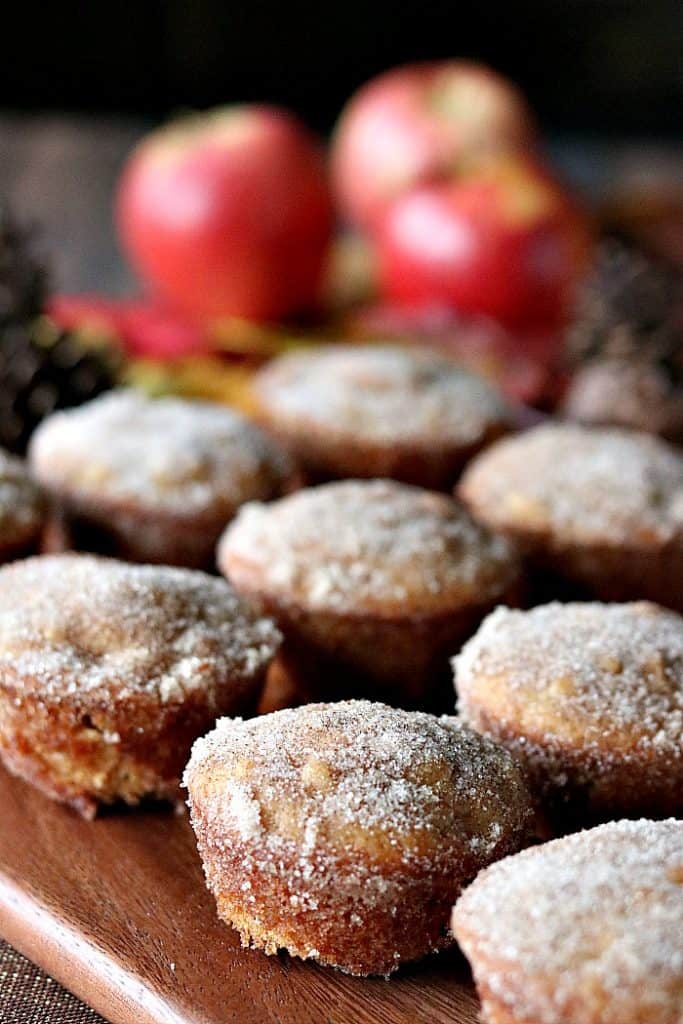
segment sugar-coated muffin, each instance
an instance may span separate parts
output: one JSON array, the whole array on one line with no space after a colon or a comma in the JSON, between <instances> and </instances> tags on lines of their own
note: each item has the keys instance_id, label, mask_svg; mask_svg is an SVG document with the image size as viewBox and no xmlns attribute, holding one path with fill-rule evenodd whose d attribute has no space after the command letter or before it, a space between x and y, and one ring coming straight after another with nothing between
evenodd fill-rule
<instances>
[{"instance_id":1,"label":"sugar-coated muffin","mask_svg":"<svg viewBox=\"0 0 683 1024\"><path fill-rule=\"evenodd\" d=\"M683 442L683 380L657 363L613 358L590 362L574 373L562 403L563 413L570 419L589 424L611 424L655 434L677 443Z\"/></svg>"},{"instance_id":2,"label":"sugar-coated muffin","mask_svg":"<svg viewBox=\"0 0 683 1024\"><path fill-rule=\"evenodd\" d=\"M571 826L575 821L639 815L660 816L683 814L683 616L650 603L604 604L588 602L540 606L524 612L500 607L488 617L454 662L460 715L472 728L502 743L523 763L536 790L542 794L560 826Z\"/></svg>"},{"instance_id":3,"label":"sugar-coated muffin","mask_svg":"<svg viewBox=\"0 0 683 1024\"><path fill-rule=\"evenodd\" d=\"M122 801L134 805L145 797L177 799L179 778L195 738L210 729L219 715L251 712L258 698L266 670L278 646L279 634L272 623L255 615L223 580L195 571L165 567L132 565L87 555L62 555L34 557L0 569L0 758L9 770L31 782L50 797L69 804L91 818L99 805Z\"/></svg>"},{"instance_id":4,"label":"sugar-coated muffin","mask_svg":"<svg viewBox=\"0 0 683 1024\"><path fill-rule=\"evenodd\" d=\"M472 461L460 482L458 493L478 519L514 538L537 563L581 584L602 600L625 600L647 598L683 611L683 453L656 437L619 430L557 423L543 426L497 443Z\"/></svg>"},{"instance_id":5,"label":"sugar-coated muffin","mask_svg":"<svg viewBox=\"0 0 683 1024\"><path fill-rule=\"evenodd\" d=\"M456 719L403 711L361 700L288 709L247 721L222 719L212 733L195 743L185 777L194 828L208 884L216 900L219 916L240 931L243 943L273 954L280 949L358 975L388 975L401 965L452 944L448 921L453 900L484 865L523 846L532 819L530 800L519 768L506 752L461 726Z\"/></svg>"},{"instance_id":6,"label":"sugar-coated muffin","mask_svg":"<svg viewBox=\"0 0 683 1024\"><path fill-rule=\"evenodd\" d=\"M76 409L53 414L35 431L29 454L34 473L52 497L57 510L74 536L76 546L132 560L210 569L214 567L216 540L243 501L255 499L267 500L285 493L294 478L291 460L265 434L234 411L216 404L176 398L151 399L130 389L107 394Z\"/></svg>"},{"instance_id":7,"label":"sugar-coated muffin","mask_svg":"<svg viewBox=\"0 0 683 1024\"><path fill-rule=\"evenodd\" d=\"M32 480L26 466L23 461L0 449L0 562L6 562L14 558L30 554L38 548L45 518L45 502L39 486Z\"/></svg>"},{"instance_id":8,"label":"sugar-coated muffin","mask_svg":"<svg viewBox=\"0 0 683 1024\"><path fill-rule=\"evenodd\" d=\"M476 452L512 427L512 412L503 398L489 383L434 352L387 345L331 345L314 350L287 353L266 366L255 378L254 389L259 419L289 449L313 481L351 477L390 477L425 487L446 490L453 485L466 461Z\"/></svg>"},{"instance_id":9,"label":"sugar-coated muffin","mask_svg":"<svg viewBox=\"0 0 683 1024\"><path fill-rule=\"evenodd\" d=\"M456 903L452 921L455 935L472 966L486 1024L681 1024L683 1018L683 820L613 822L511 856L482 872Z\"/></svg>"},{"instance_id":10,"label":"sugar-coated muffin","mask_svg":"<svg viewBox=\"0 0 683 1024\"><path fill-rule=\"evenodd\" d=\"M277 620L284 634L283 658L311 688L306 692L323 698L380 695L390 703L425 706L444 678L448 689L448 659L494 605L515 591L519 580L519 563L509 543L475 523L460 504L447 496L391 481L341 481L306 489L270 504L251 503L242 509L219 543L218 565L240 592ZM453 707L451 690L446 708Z\"/></svg>"}]
</instances>

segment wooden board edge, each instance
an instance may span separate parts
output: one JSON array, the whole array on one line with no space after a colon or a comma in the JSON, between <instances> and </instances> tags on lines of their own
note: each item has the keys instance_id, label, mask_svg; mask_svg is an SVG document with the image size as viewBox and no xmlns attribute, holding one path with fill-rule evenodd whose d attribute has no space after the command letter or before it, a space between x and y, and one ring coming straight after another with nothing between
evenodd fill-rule
<instances>
[{"instance_id":1,"label":"wooden board edge","mask_svg":"<svg viewBox=\"0 0 683 1024\"><path fill-rule=\"evenodd\" d=\"M146 986L139 978L125 970L95 944L88 941L65 921L61 921L44 905L21 890L13 880L0 872L0 935L11 945L112 1024L187 1024L186 1018L180 1018L173 1009Z\"/></svg>"}]
</instances>

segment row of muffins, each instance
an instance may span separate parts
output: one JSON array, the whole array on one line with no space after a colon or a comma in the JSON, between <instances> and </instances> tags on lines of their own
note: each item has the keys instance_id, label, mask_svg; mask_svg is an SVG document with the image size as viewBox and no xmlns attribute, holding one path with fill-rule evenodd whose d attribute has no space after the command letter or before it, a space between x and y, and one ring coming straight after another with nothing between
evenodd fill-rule
<instances>
[{"instance_id":1,"label":"row of muffins","mask_svg":"<svg viewBox=\"0 0 683 1024\"><path fill-rule=\"evenodd\" d=\"M219 716L255 713L267 671L283 641L281 630L228 583L195 570L129 564L86 554L40 555L0 569L0 754L8 766L50 794L91 815L99 803L138 802L145 797L173 798L193 740L207 731ZM649 602L610 604L585 602L541 605L526 611L500 607L490 614L453 660L460 722L515 755L535 799L556 831L619 816L680 814L683 809L683 617ZM349 688L358 687L358 677L349 676Z\"/></svg>"},{"instance_id":2,"label":"row of muffins","mask_svg":"<svg viewBox=\"0 0 683 1024\"><path fill-rule=\"evenodd\" d=\"M307 708L245 723L227 722L196 748L186 777L206 873L221 912L251 943L270 950L280 946L356 973L382 973L451 941L447 927L451 903L482 866L528 842L535 798L560 823L571 807L572 822L639 812L679 813L681 785L681 619L650 605L576 604L492 615L455 664L464 724L365 704ZM249 605L219 580L180 570L129 566L79 555L33 560L0 571L3 600L2 676L15 682L3 714L3 756L15 770L91 814L98 801L170 795L193 738L206 732L217 716L249 712L281 637L264 612L278 620L299 698L361 692L411 706L429 704L433 683L485 613L502 600L514 600L522 576L514 544L476 521L453 499L385 481L355 481L309 489L266 505L249 505L228 528L220 545L219 562ZM674 605L678 587L669 575L680 546L681 456L662 445L652 473L646 439L618 433L580 431L575 438L581 449L562 476L562 458L548 458L561 490L536 479L522 450L505 531L523 542L525 556L591 586L573 566L591 565L607 596L656 596ZM112 473L106 439L87 423L75 433L90 454L66 488L52 477L50 488L74 526L97 510L106 526ZM625 593L622 571L601 571L600 557L624 508L618 485L625 468L637 485L625 512L634 526L615 531L622 560L641 544L652 573L640 577L641 590ZM155 484L173 489L175 463L201 490L207 469L164 449L158 433ZM128 457L137 456L135 489L151 490L140 419L121 415L120 432L131 422ZM466 472L460 490L481 464L512 445L565 434L573 428L548 427L494 445ZM78 474L97 481L98 501L72 504ZM580 508L599 482L597 526ZM54 439L43 464L58 469L64 453ZM147 508L146 523L163 539L165 522ZM594 531L576 554L577 533L582 520ZM130 492L122 501L133 524L138 507ZM532 799L517 764L521 758L535 794ZM595 465L581 468L597 437ZM336 894L321 903L320 880ZM291 465L281 476L283 491L293 480ZM37 437L32 462L39 472L40 442ZM123 539L145 535L137 522ZM507 504L500 496L489 504L496 513ZM569 545L556 524L573 529ZM519 517L534 528L520 536ZM516 761L488 736L512 749ZM603 565L620 570L618 556Z\"/></svg>"},{"instance_id":3,"label":"row of muffins","mask_svg":"<svg viewBox=\"0 0 683 1024\"><path fill-rule=\"evenodd\" d=\"M217 538L240 506L249 501L271 501L302 484L336 479L388 477L429 489L450 491L466 464L457 492L479 522L513 539L528 559L605 599L649 598L680 609L683 603L678 581L683 563L683 465L681 451L645 434L553 423L490 444L515 427L515 414L493 388L434 354L384 347L340 346L285 355L261 371L255 382L256 414L266 432L226 408L172 399L151 401L134 392L116 392L71 412L53 415L35 432L30 451L30 467L74 532L77 547L96 548L127 559L213 570Z\"/></svg>"},{"instance_id":4,"label":"row of muffins","mask_svg":"<svg viewBox=\"0 0 683 1024\"><path fill-rule=\"evenodd\" d=\"M448 657L494 604L519 602L523 575L528 599L534 600L534 571L548 592L548 570L568 582L572 596L620 600L647 598L681 611L683 554L683 456L653 437L553 423L496 442L469 462L457 488L462 503L382 481L307 489L286 500L275 500L304 480L337 475L351 466L372 476L379 468L400 475L407 461L391 462L391 453L412 445L409 477L421 483L436 482L430 452L448 467L437 483L447 487L469 452L512 426L511 412L490 388L436 356L386 348L343 348L286 355L264 371L257 386L260 414L269 435L227 409L172 399L152 401L131 392L116 393L72 412L51 416L34 437L29 458L34 474L49 494L67 543L128 559L214 569L216 544L225 526L242 510L219 544L221 568L285 630L283 693L273 703L350 694L390 696L392 702L430 708L443 699ZM568 592L553 582L549 595ZM359 677L356 689L350 688L349 672Z\"/></svg>"},{"instance_id":5,"label":"row of muffins","mask_svg":"<svg viewBox=\"0 0 683 1024\"><path fill-rule=\"evenodd\" d=\"M145 566L74 554L27 559L0 570L0 732L6 764L50 794L92 814L96 801L171 795L192 734L204 734L221 710L232 714L194 744L185 777L199 849L220 916L240 931L244 943L271 953L279 949L356 974L390 974L400 965L460 941L470 957L491 1024L582 1024L587 1020L612 1024L676 1024L680 1021L683 822L629 822L599 827L517 857L514 853L538 837L537 804L524 763L478 728L475 682L496 679L515 696L520 678L540 677L530 702L543 712L545 755L574 773L568 787L556 772L548 777L564 796L593 786L600 799L589 811L607 817L638 808L643 794L680 808L683 619L647 604L553 606L548 636L531 618L547 608L505 612L514 622L493 614L458 657L457 674L466 708L459 720L359 701L309 705L243 720L233 714L251 709L258 684L280 638L271 622L253 615L224 582L195 571ZM619 660L624 668L623 687L611 689L623 711L614 728L597 679ZM546 942L561 935L564 945L541 970ZM572 709L567 729L551 703L556 698ZM567 658L579 700L567 695ZM658 683L641 702L653 664ZM502 857L500 871L478 872Z\"/></svg>"}]
</instances>

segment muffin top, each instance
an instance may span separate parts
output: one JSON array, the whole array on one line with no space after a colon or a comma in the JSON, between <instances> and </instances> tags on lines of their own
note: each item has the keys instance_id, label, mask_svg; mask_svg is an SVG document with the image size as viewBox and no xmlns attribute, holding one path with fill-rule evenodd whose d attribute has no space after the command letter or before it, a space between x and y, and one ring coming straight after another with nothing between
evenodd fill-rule
<instances>
[{"instance_id":1,"label":"muffin top","mask_svg":"<svg viewBox=\"0 0 683 1024\"><path fill-rule=\"evenodd\" d=\"M251 846L265 866L277 860L287 849L297 848L297 866L308 880L338 858L391 865L429 864L452 856L455 851L468 862L484 862L526 830L532 812L520 769L508 753L459 724L456 719L404 711L365 701L347 701L331 704L312 704L248 720L221 718L214 731L196 742L184 777L192 805L199 807L215 841L226 841L231 834Z\"/></svg>"},{"instance_id":2,"label":"muffin top","mask_svg":"<svg viewBox=\"0 0 683 1024\"><path fill-rule=\"evenodd\" d=\"M224 515L226 521L243 501L257 498L266 499L279 494L293 470L288 459L260 430L231 409L215 404L176 398L151 399L134 390L120 390L104 395L74 410L56 413L47 418L33 436L29 456L39 479L56 491L94 501L103 500L181 515Z\"/></svg>"},{"instance_id":3,"label":"muffin top","mask_svg":"<svg viewBox=\"0 0 683 1024\"><path fill-rule=\"evenodd\" d=\"M541 1021L551 1024L632 1024L679 1024L683 994L683 822L671 819L663 821L620 821L562 838L505 859L484 870L460 898L453 913L453 931L486 989L511 1012L511 1019Z\"/></svg>"},{"instance_id":4,"label":"muffin top","mask_svg":"<svg viewBox=\"0 0 683 1024\"><path fill-rule=\"evenodd\" d=\"M670 372L655 363L639 363L615 358L590 362L574 373L563 402L563 410L568 418L588 424L611 424L659 435L677 442L683 439L683 382L676 381Z\"/></svg>"},{"instance_id":5,"label":"muffin top","mask_svg":"<svg viewBox=\"0 0 683 1024\"><path fill-rule=\"evenodd\" d=\"M39 488L32 480L24 463L0 448L0 548L8 549L17 548L30 543L37 535L42 525L44 512L44 502Z\"/></svg>"},{"instance_id":6,"label":"muffin top","mask_svg":"<svg viewBox=\"0 0 683 1024\"><path fill-rule=\"evenodd\" d=\"M509 425L511 412L501 395L484 380L434 353L389 346L333 345L313 351L288 353L275 360L258 374L255 381L255 394L266 418L285 431L319 429L336 438L375 445L402 445L431 448L475 445L493 428Z\"/></svg>"},{"instance_id":7,"label":"muffin top","mask_svg":"<svg viewBox=\"0 0 683 1024\"><path fill-rule=\"evenodd\" d=\"M181 702L194 691L202 690L210 696L212 689L226 683L250 679L270 661L279 643L279 634L271 621L255 616L224 580L196 571L158 566L135 565L86 555L68 554L30 558L0 568L0 686L15 691L18 699L30 695L49 702L65 700L124 699L145 695L163 704Z\"/></svg>"},{"instance_id":8,"label":"muffin top","mask_svg":"<svg viewBox=\"0 0 683 1024\"><path fill-rule=\"evenodd\" d=\"M220 542L218 563L240 590L261 592L313 609L352 614L374 613L387 616L446 611L497 599L516 580L519 570L516 556L508 542L475 523L460 504L447 496L387 480L356 481L350 480L307 489L270 504L251 503L243 508Z\"/></svg>"},{"instance_id":9,"label":"muffin top","mask_svg":"<svg viewBox=\"0 0 683 1024\"><path fill-rule=\"evenodd\" d=\"M659 548L683 533L683 455L658 438L615 429L591 428L568 424L545 425L495 444L468 465L458 491L475 513L494 526L536 534L550 533L566 541Z\"/></svg>"},{"instance_id":10,"label":"muffin top","mask_svg":"<svg viewBox=\"0 0 683 1024\"><path fill-rule=\"evenodd\" d=\"M498 728L549 744L555 743L620 757L639 752L683 759L683 617L651 603L605 604L589 602L538 606L526 612L500 607L488 616L454 662L461 714L467 722L482 709L494 718Z\"/></svg>"}]
</instances>

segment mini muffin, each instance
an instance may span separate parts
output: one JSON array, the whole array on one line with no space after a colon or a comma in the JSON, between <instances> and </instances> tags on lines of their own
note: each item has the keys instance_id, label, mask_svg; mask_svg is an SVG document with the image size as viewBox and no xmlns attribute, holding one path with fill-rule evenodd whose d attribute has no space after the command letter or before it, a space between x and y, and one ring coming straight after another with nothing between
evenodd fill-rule
<instances>
[{"instance_id":1,"label":"mini muffin","mask_svg":"<svg viewBox=\"0 0 683 1024\"><path fill-rule=\"evenodd\" d=\"M209 888L216 899L219 916L240 931L242 942L271 954L281 950L359 975L388 975L403 964L450 945L449 916L452 903L466 883L486 864L522 847L533 815L520 770L506 752L458 724L457 720L392 709L384 705L353 701L280 711L248 721L222 719L212 733L195 743L185 777L194 828Z\"/></svg>"},{"instance_id":2,"label":"mini muffin","mask_svg":"<svg viewBox=\"0 0 683 1024\"><path fill-rule=\"evenodd\" d=\"M45 515L44 501L40 489L32 480L24 463L0 448L0 563L32 553L38 548Z\"/></svg>"},{"instance_id":3,"label":"mini muffin","mask_svg":"<svg viewBox=\"0 0 683 1024\"><path fill-rule=\"evenodd\" d=\"M515 539L538 565L554 570L604 600L647 598L683 611L683 454L658 438L614 429L590 428L568 424L546 425L494 445L470 464L457 490L477 519Z\"/></svg>"},{"instance_id":4,"label":"mini muffin","mask_svg":"<svg viewBox=\"0 0 683 1024\"><path fill-rule=\"evenodd\" d=\"M502 743L523 762L536 789L542 794L562 826L572 825L573 821L637 815L661 816L683 813L683 617L646 602L609 605L596 603L550 604L524 612L500 608L490 615L454 662L460 714L472 728Z\"/></svg>"},{"instance_id":5,"label":"mini muffin","mask_svg":"<svg viewBox=\"0 0 683 1024\"><path fill-rule=\"evenodd\" d=\"M681 1024L683 1017L683 821L670 820L656 822L644 820L611 823L519 853L485 870L458 900L453 913L453 931L472 966L486 1024Z\"/></svg>"},{"instance_id":6,"label":"mini muffin","mask_svg":"<svg viewBox=\"0 0 683 1024\"><path fill-rule=\"evenodd\" d=\"M430 488L446 490L452 486L464 464L474 453L511 428L512 413L500 394L487 382L434 353L387 346L333 345L313 351L284 354L258 373L254 386L259 419L286 445L313 481L349 477L389 477Z\"/></svg>"},{"instance_id":7,"label":"mini muffin","mask_svg":"<svg viewBox=\"0 0 683 1024\"><path fill-rule=\"evenodd\" d=\"M176 799L179 779L194 739L212 726L219 715L251 711L257 701L267 666L276 651L280 636L272 623L256 616L223 580L196 571L154 566L135 566L93 556L72 554L36 557L0 569L0 757L10 771L33 783L48 796L73 806L86 817L93 817L98 805L122 801L135 805L144 797Z\"/></svg>"},{"instance_id":8,"label":"mini muffin","mask_svg":"<svg viewBox=\"0 0 683 1024\"><path fill-rule=\"evenodd\" d=\"M562 411L569 419L588 424L612 424L656 434L675 443L683 443L683 343L681 343L681 368L675 373L656 363L632 361L624 359L604 359L588 363L574 374L562 403Z\"/></svg>"},{"instance_id":9,"label":"mini muffin","mask_svg":"<svg viewBox=\"0 0 683 1024\"><path fill-rule=\"evenodd\" d=\"M342 481L307 489L268 505L253 503L243 508L219 544L219 565L237 589L278 621L285 636L283 657L306 687L306 698L382 695L390 704L425 704L444 679L449 693L447 708L452 708L452 690L448 678L448 658L477 626L484 614L515 590L519 577L518 561L509 543L475 523L461 505L449 497L393 481Z\"/></svg>"},{"instance_id":10,"label":"mini muffin","mask_svg":"<svg viewBox=\"0 0 683 1024\"><path fill-rule=\"evenodd\" d=\"M36 431L29 450L34 473L53 498L57 510L70 529L76 546L115 555L129 560L180 565L193 568L213 568L216 540L241 503L253 499L268 499L281 495L292 481L292 466L287 456L257 428L230 409L214 404L173 398L151 399L130 389L110 393L74 410L52 414Z\"/></svg>"}]
</instances>

